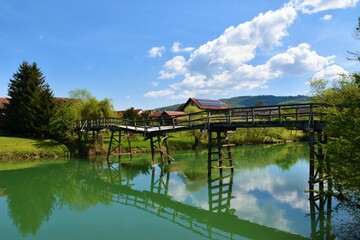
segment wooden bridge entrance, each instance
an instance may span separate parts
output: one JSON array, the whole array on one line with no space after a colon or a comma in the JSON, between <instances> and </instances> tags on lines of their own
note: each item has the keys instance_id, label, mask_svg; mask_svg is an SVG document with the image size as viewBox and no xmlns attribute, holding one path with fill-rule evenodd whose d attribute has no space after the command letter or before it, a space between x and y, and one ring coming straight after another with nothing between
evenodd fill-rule
<instances>
[{"instance_id":1,"label":"wooden bridge entrance","mask_svg":"<svg viewBox=\"0 0 360 240\"><path fill-rule=\"evenodd\" d=\"M325 104L317 104L307 103L305 104L296 104L265 106L236 108L221 110L203 111L170 117L160 117L143 120L131 120L120 118L106 118L86 120L79 122L77 128L80 132L90 133L98 132L104 130L111 131L110 145L108 150L107 159L109 162L109 156L117 150L120 159L121 154L120 149L125 140L128 144L130 152L124 153L132 155L130 142L128 138L124 140L123 136L128 136L128 134L141 134L146 141L149 138L152 156L153 163L156 150L161 154L162 163L165 163L164 156L166 156L169 164L173 159L170 154L167 141L167 134L173 132L193 130L200 130L208 133L208 166L209 176L211 173L211 169L233 169L233 161L231 153L231 148L232 144L228 142L228 132L236 130L238 128L254 128L277 127L293 128L311 132L309 141L312 151L312 156L318 142L315 139L315 135L320 134L325 126L324 115L321 111ZM118 139L114 137L117 133Z\"/></svg>"}]
</instances>

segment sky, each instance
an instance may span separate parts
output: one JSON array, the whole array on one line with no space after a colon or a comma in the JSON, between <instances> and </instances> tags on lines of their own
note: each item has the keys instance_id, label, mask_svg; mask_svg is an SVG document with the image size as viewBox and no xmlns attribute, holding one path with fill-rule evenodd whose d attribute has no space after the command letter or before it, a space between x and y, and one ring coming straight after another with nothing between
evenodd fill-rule
<instances>
[{"instance_id":1,"label":"sky","mask_svg":"<svg viewBox=\"0 0 360 240\"><path fill-rule=\"evenodd\" d=\"M350 56L347 51L360 51L360 41L354 38L354 33L360 13L359 0L227 0L223 1L213 0L151 0L96 1L68 0L57 1L41 0L26 1L16 0L0 0L0 97L6 97L10 80L23 61L36 62L56 97L68 97L71 90L85 89L98 99L110 98L116 110L132 108L151 109L185 102L190 97L219 99L248 95L270 95L283 96L308 94L309 87L308 82L313 78L337 79L339 73L359 71L359 62L347 60Z\"/></svg>"}]
</instances>

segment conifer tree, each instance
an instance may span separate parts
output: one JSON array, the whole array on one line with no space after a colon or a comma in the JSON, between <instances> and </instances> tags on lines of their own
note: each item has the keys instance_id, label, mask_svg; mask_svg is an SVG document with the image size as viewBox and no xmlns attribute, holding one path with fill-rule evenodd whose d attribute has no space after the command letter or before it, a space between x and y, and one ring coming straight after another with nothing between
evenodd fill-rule
<instances>
[{"instance_id":1,"label":"conifer tree","mask_svg":"<svg viewBox=\"0 0 360 240\"><path fill-rule=\"evenodd\" d=\"M49 123L50 119L54 113L54 99L52 91L49 86L45 81L45 78L35 62L31 64L27 62L23 62L17 71L10 80L8 92L9 102L6 106L5 113L10 130L15 133L26 136L40 138L48 137L49 133Z\"/></svg>"}]
</instances>

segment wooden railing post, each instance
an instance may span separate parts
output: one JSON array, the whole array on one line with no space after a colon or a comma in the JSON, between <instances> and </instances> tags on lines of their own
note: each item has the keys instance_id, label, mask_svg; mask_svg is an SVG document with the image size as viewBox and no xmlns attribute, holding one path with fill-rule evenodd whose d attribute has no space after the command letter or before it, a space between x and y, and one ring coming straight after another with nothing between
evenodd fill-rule
<instances>
[{"instance_id":1,"label":"wooden railing post","mask_svg":"<svg viewBox=\"0 0 360 240\"><path fill-rule=\"evenodd\" d=\"M298 112L299 114L299 109L297 107L296 109L296 121L300 120L299 119Z\"/></svg>"},{"instance_id":2,"label":"wooden railing post","mask_svg":"<svg viewBox=\"0 0 360 240\"><path fill-rule=\"evenodd\" d=\"M279 120L279 124L282 124L282 119L281 110L281 106L278 106L278 114Z\"/></svg>"},{"instance_id":3,"label":"wooden railing post","mask_svg":"<svg viewBox=\"0 0 360 240\"><path fill-rule=\"evenodd\" d=\"M252 106L251 110L252 124L256 123L255 122L255 115L254 117L255 113L254 115L254 109Z\"/></svg>"},{"instance_id":4,"label":"wooden railing post","mask_svg":"<svg viewBox=\"0 0 360 240\"><path fill-rule=\"evenodd\" d=\"M211 115L210 111L207 111L207 116L206 129L209 129L210 128L211 120L210 122Z\"/></svg>"},{"instance_id":5,"label":"wooden railing post","mask_svg":"<svg viewBox=\"0 0 360 240\"><path fill-rule=\"evenodd\" d=\"M231 123L231 110L228 110L226 114L227 114L226 118L227 116L227 124L230 125Z\"/></svg>"}]
</instances>

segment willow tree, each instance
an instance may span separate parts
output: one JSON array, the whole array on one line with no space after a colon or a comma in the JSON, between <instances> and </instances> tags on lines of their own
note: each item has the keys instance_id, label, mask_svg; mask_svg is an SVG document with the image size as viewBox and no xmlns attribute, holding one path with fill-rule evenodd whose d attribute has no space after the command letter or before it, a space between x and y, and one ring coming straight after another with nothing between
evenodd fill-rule
<instances>
[{"instance_id":1,"label":"willow tree","mask_svg":"<svg viewBox=\"0 0 360 240\"><path fill-rule=\"evenodd\" d=\"M49 137L49 123L51 118L54 113L54 99L52 91L47 83L46 84L45 78L40 69L35 62L30 64L24 61L10 80L8 92L9 102L5 108L5 114L9 128L14 133L26 136L40 138Z\"/></svg>"}]
</instances>

